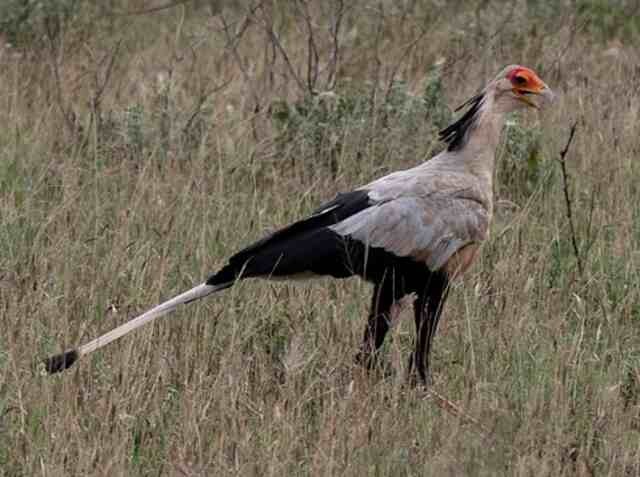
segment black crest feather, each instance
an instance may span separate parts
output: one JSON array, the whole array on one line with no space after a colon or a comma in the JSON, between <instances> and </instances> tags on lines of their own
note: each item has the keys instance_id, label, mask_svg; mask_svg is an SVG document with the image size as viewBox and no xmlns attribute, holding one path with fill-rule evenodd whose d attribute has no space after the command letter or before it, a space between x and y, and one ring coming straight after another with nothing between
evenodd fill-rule
<instances>
[{"instance_id":1,"label":"black crest feather","mask_svg":"<svg viewBox=\"0 0 640 477\"><path fill-rule=\"evenodd\" d=\"M455 122L439 132L440 139L448 144L447 151L455 151L460 149L464 144L468 132L477 120L478 113L482 105L484 98L484 93L481 93L468 100L456 109L456 112L468 106L469 108L464 115Z\"/></svg>"}]
</instances>

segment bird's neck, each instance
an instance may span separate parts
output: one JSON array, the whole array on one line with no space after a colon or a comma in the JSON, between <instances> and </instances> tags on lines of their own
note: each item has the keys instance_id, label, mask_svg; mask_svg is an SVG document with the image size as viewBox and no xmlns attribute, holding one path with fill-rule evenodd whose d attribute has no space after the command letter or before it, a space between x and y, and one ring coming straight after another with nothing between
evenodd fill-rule
<instances>
[{"instance_id":1,"label":"bird's neck","mask_svg":"<svg viewBox=\"0 0 640 477\"><path fill-rule=\"evenodd\" d=\"M468 129L463 145L456 150L445 152L447 157L443 157L444 162L448 163L448 168L470 174L476 177L477 190L491 215L493 208L493 181L495 166L495 155L500 139L501 131L504 125L505 117L503 113L494 111L489 107L480 110L474 120L474 124Z\"/></svg>"},{"instance_id":2,"label":"bird's neck","mask_svg":"<svg viewBox=\"0 0 640 477\"><path fill-rule=\"evenodd\" d=\"M458 159L467 170L475 175L484 176L492 179L495 167L495 155L500 139L501 132L504 125L505 117L503 113L494 112L489 108L485 108L479 115L473 128L469 131L466 143L464 147L457 151Z\"/></svg>"},{"instance_id":3,"label":"bird's neck","mask_svg":"<svg viewBox=\"0 0 640 477\"><path fill-rule=\"evenodd\" d=\"M462 169L486 180L487 185L492 187L492 180L495 163L495 155L504 121L504 113L500 108L496 107L493 89L489 88L469 100L462 106L467 108L466 112L456 121L440 132L440 138L449 144L445 157L455 169Z\"/></svg>"}]
</instances>

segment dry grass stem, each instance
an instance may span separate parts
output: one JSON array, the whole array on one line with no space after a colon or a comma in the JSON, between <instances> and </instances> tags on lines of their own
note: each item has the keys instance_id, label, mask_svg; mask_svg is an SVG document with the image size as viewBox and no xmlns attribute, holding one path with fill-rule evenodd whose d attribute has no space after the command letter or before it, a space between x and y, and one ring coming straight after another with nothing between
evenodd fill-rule
<instances>
[{"instance_id":1,"label":"dry grass stem","mask_svg":"<svg viewBox=\"0 0 640 477\"><path fill-rule=\"evenodd\" d=\"M637 476L640 471L640 163L640 24L635 1L576 0L571 2L517 1L243 0L32 2L0 1L0 476L410 475L475 476ZM457 117L452 111L507 64L529 65L558 94L554 105L541 113L510 117L501 138L494 182L496 210L491 234L472 269L451 287L431 358L434 387L426 395L407 390L408 359L415 334L411 306L395 309L393 330L380 355L380 369L368 374L354 364L369 305L370 287L358 279L286 283L249 280L208 299L190 305L85 357L64 374L42 377L32 365L34 360L76 347L202 281L240 247L312 211L324 201L392 171L409 168L442 150L436 132ZM565 131L570 118L580 118L579 130Z\"/></svg>"}]
</instances>

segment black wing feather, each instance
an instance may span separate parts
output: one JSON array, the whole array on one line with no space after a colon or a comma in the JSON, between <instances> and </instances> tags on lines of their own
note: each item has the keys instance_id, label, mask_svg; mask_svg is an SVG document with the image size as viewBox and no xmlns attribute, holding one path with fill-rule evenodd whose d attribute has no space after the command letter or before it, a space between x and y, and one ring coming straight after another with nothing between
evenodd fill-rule
<instances>
[{"instance_id":1,"label":"black wing feather","mask_svg":"<svg viewBox=\"0 0 640 477\"><path fill-rule=\"evenodd\" d=\"M233 255L226 266L207 280L209 285L218 285L235 281L240 275L244 278L266 275L284 276L307 272L337 276L347 276L351 274L344 264L331 264L344 246L344 239L333 231L329 227L371 206L372 202L366 190L358 190L347 193L338 194L335 199L325 204L308 218L298 221L271 234Z\"/></svg>"}]
</instances>

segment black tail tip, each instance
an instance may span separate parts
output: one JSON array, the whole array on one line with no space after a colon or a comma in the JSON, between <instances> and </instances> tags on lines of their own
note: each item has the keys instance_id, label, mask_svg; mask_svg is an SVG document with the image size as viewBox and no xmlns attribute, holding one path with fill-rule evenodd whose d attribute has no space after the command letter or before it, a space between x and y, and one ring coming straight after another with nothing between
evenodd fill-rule
<instances>
[{"instance_id":1,"label":"black tail tip","mask_svg":"<svg viewBox=\"0 0 640 477\"><path fill-rule=\"evenodd\" d=\"M73 349L57 355L47 358L44 362L45 369L48 374L52 374L60 372L72 366L79 358L79 354L77 350Z\"/></svg>"}]
</instances>

